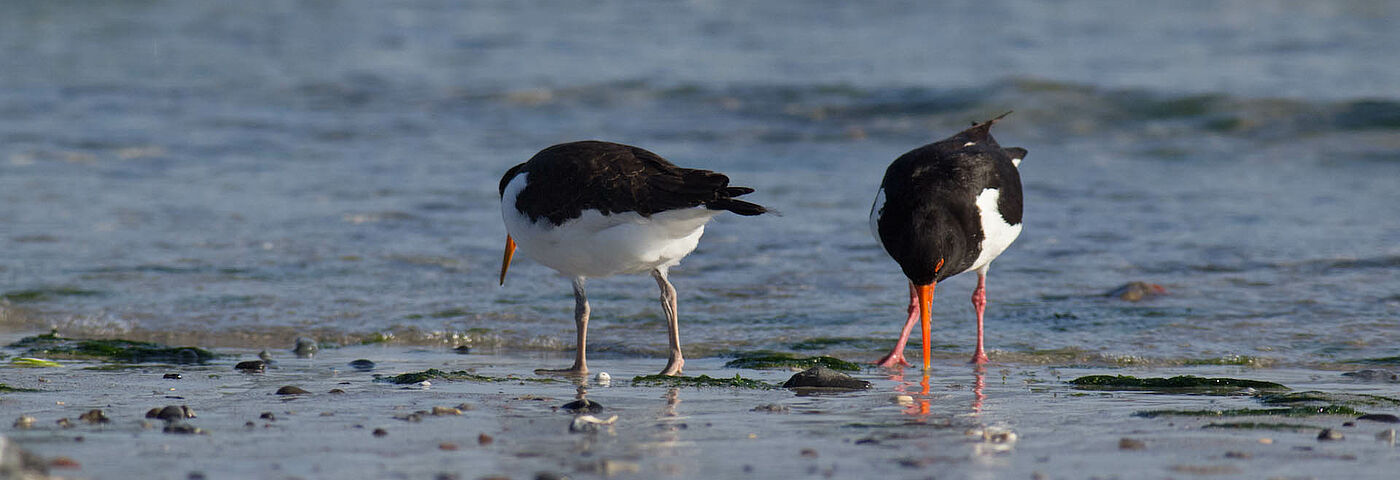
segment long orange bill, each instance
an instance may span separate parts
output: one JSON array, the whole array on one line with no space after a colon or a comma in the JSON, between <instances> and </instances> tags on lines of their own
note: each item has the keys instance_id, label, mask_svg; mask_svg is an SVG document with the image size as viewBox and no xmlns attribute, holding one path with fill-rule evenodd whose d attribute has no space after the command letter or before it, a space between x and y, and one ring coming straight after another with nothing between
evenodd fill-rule
<instances>
[{"instance_id":1,"label":"long orange bill","mask_svg":"<svg viewBox=\"0 0 1400 480\"><path fill-rule=\"evenodd\" d=\"M920 306L923 362L925 371L929 370L930 366L931 348L931 324L930 315L932 298L937 282L926 285L917 286L916 288Z\"/></svg>"},{"instance_id":2,"label":"long orange bill","mask_svg":"<svg viewBox=\"0 0 1400 480\"><path fill-rule=\"evenodd\" d=\"M500 285L504 285L504 281L516 247L516 244L511 236L508 235L503 255L503 259L500 274Z\"/></svg>"}]
</instances>

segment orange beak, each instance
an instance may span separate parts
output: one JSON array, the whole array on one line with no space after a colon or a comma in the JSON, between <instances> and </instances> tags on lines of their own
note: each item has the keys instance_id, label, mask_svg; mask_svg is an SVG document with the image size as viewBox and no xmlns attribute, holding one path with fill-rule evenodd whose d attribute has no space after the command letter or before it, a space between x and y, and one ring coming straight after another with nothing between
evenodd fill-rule
<instances>
[{"instance_id":1,"label":"orange beak","mask_svg":"<svg viewBox=\"0 0 1400 480\"><path fill-rule=\"evenodd\" d=\"M509 266L516 248L516 244L511 236L508 234L503 256L502 264L500 272L500 285L504 285L504 282L507 272Z\"/></svg>"},{"instance_id":2,"label":"orange beak","mask_svg":"<svg viewBox=\"0 0 1400 480\"><path fill-rule=\"evenodd\" d=\"M930 315L931 303L936 284L937 282L916 287L920 307L921 319L922 347L924 370L926 371L930 369L931 346L931 324Z\"/></svg>"}]
</instances>

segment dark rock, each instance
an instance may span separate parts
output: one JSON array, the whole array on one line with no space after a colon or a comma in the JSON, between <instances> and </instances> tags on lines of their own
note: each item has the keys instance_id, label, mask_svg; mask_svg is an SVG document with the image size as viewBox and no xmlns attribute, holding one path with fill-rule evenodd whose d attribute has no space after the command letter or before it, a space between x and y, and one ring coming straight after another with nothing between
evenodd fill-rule
<instances>
[{"instance_id":1,"label":"dark rock","mask_svg":"<svg viewBox=\"0 0 1400 480\"><path fill-rule=\"evenodd\" d=\"M478 437L478 445L489 445L494 441L493 437L485 433L481 433Z\"/></svg>"},{"instance_id":2,"label":"dark rock","mask_svg":"<svg viewBox=\"0 0 1400 480\"><path fill-rule=\"evenodd\" d=\"M327 392L333 394L342 394L347 393L342 389L338 388L334 388Z\"/></svg>"},{"instance_id":3,"label":"dark rock","mask_svg":"<svg viewBox=\"0 0 1400 480\"><path fill-rule=\"evenodd\" d=\"M279 388L275 393L278 395L292 395L309 394L310 392L306 390L296 386L287 385Z\"/></svg>"},{"instance_id":4,"label":"dark rock","mask_svg":"<svg viewBox=\"0 0 1400 480\"><path fill-rule=\"evenodd\" d=\"M163 375L163 379L180 379L182 378L181 374L177 373L167 373Z\"/></svg>"},{"instance_id":5,"label":"dark rock","mask_svg":"<svg viewBox=\"0 0 1400 480\"><path fill-rule=\"evenodd\" d=\"M1135 302L1167 293L1166 289L1160 285L1138 281L1125 284L1105 293L1105 296L1114 297L1131 302Z\"/></svg>"},{"instance_id":6,"label":"dark rock","mask_svg":"<svg viewBox=\"0 0 1400 480\"><path fill-rule=\"evenodd\" d=\"M782 387L802 391L821 392L825 391L836 392L871 389L871 382L856 379L846 374L821 366L817 366L793 375L788 381L784 383Z\"/></svg>"},{"instance_id":7,"label":"dark rock","mask_svg":"<svg viewBox=\"0 0 1400 480\"><path fill-rule=\"evenodd\" d=\"M604 408L601 404L587 399L581 399L567 403L560 408L569 413L578 413L589 414L601 412Z\"/></svg>"},{"instance_id":8,"label":"dark rock","mask_svg":"<svg viewBox=\"0 0 1400 480\"><path fill-rule=\"evenodd\" d=\"M1242 459L1247 459L1252 458L1252 454L1247 452L1231 451L1227 451L1224 455L1225 458Z\"/></svg>"},{"instance_id":9,"label":"dark rock","mask_svg":"<svg viewBox=\"0 0 1400 480\"><path fill-rule=\"evenodd\" d=\"M1146 448L1146 445L1144 441L1125 437L1120 439L1119 444L1119 450L1142 450Z\"/></svg>"},{"instance_id":10,"label":"dark rock","mask_svg":"<svg viewBox=\"0 0 1400 480\"><path fill-rule=\"evenodd\" d=\"M1367 414L1357 417L1357 420L1363 420L1387 423L1400 423L1400 417L1390 414Z\"/></svg>"},{"instance_id":11,"label":"dark rock","mask_svg":"<svg viewBox=\"0 0 1400 480\"><path fill-rule=\"evenodd\" d=\"M80 415L79 419L91 424L100 424L109 423L110 420L101 409L93 409Z\"/></svg>"},{"instance_id":12,"label":"dark rock","mask_svg":"<svg viewBox=\"0 0 1400 480\"><path fill-rule=\"evenodd\" d=\"M765 404L753 408L751 411L773 413L787 413L791 410L789 406L778 404Z\"/></svg>"},{"instance_id":13,"label":"dark rock","mask_svg":"<svg viewBox=\"0 0 1400 480\"><path fill-rule=\"evenodd\" d=\"M1400 383L1400 373L1388 370L1376 369L1365 369L1357 371L1342 373L1343 376L1348 376L1360 381L1384 383Z\"/></svg>"},{"instance_id":14,"label":"dark rock","mask_svg":"<svg viewBox=\"0 0 1400 480\"><path fill-rule=\"evenodd\" d=\"M382 428L377 428L373 430L372 435L376 437L383 437L388 435L388 431Z\"/></svg>"},{"instance_id":15,"label":"dark rock","mask_svg":"<svg viewBox=\"0 0 1400 480\"><path fill-rule=\"evenodd\" d=\"M534 476L534 480L568 480L571 478L562 474L551 472L539 472Z\"/></svg>"},{"instance_id":16,"label":"dark rock","mask_svg":"<svg viewBox=\"0 0 1400 480\"><path fill-rule=\"evenodd\" d=\"M275 421L276 417L274 413L269 411L270 412L262 412L259 418L271 421Z\"/></svg>"},{"instance_id":17,"label":"dark rock","mask_svg":"<svg viewBox=\"0 0 1400 480\"><path fill-rule=\"evenodd\" d=\"M71 421L67 418L61 418L56 421L56 424L60 427L66 429L71 428L74 426Z\"/></svg>"},{"instance_id":18,"label":"dark rock","mask_svg":"<svg viewBox=\"0 0 1400 480\"><path fill-rule=\"evenodd\" d=\"M470 346L462 345L463 346L458 346L453 349L453 352L459 354L467 354L471 353L472 349Z\"/></svg>"},{"instance_id":19,"label":"dark rock","mask_svg":"<svg viewBox=\"0 0 1400 480\"><path fill-rule=\"evenodd\" d=\"M248 373L260 373L266 371L266 363L260 360L250 360L246 361L240 362L235 365L235 369Z\"/></svg>"},{"instance_id":20,"label":"dark rock","mask_svg":"<svg viewBox=\"0 0 1400 480\"><path fill-rule=\"evenodd\" d=\"M349 363L349 365L356 370L361 371L370 371L374 369L376 365L373 361L366 359L358 359Z\"/></svg>"},{"instance_id":21,"label":"dark rock","mask_svg":"<svg viewBox=\"0 0 1400 480\"><path fill-rule=\"evenodd\" d=\"M1318 434L1317 439L1320 441L1337 441L1342 440L1346 437L1339 431L1328 428L1329 429L1324 429Z\"/></svg>"},{"instance_id":22,"label":"dark rock","mask_svg":"<svg viewBox=\"0 0 1400 480\"><path fill-rule=\"evenodd\" d=\"M297 337L295 340L295 345L292 351L299 358L310 358L319 350L315 340L303 337Z\"/></svg>"},{"instance_id":23,"label":"dark rock","mask_svg":"<svg viewBox=\"0 0 1400 480\"><path fill-rule=\"evenodd\" d=\"M168 424L163 430L164 433L171 434L205 434L207 432L186 422L180 421L175 421Z\"/></svg>"},{"instance_id":24,"label":"dark rock","mask_svg":"<svg viewBox=\"0 0 1400 480\"><path fill-rule=\"evenodd\" d=\"M170 405L162 408L154 408L147 412L146 418L154 418L164 420L168 422L172 422L188 418L196 418L195 414L188 406L180 406Z\"/></svg>"}]
</instances>

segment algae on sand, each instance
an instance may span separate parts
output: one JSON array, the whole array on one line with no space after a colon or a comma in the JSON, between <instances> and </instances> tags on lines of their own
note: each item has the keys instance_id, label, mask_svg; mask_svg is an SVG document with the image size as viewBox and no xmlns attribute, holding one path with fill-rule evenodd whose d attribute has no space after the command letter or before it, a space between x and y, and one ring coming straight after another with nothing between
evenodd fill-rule
<instances>
[{"instance_id":1,"label":"algae on sand","mask_svg":"<svg viewBox=\"0 0 1400 480\"><path fill-rule=\"evenodd\" d=\"M373 381L397 384L412 384L430 380L441 380L487 382L504 382L511 381L545 383L553 383L559 381L551 378L527 378L511 376L503 377L494 377L478 374L464 370L447 372L437 369L430 369L420 372L412 372L390 376L376 375Z\"/></svg>"},{"instance_id":2,"label":"algae on sand","mask_svg":"<svg viewBox=\"0 0 1400 480\"><path fill-rule=\"evenodd\" d=\"M862 368L857 364L828 356L803 357L788 353L772 352L765 351L742 354L725 364L726 368L768 369L781 368L788 368L802 370L818 366L823 366L833 370L846 371L858 371Z\"/></svg>"},{"instance_id":3,"label":"algae on sand","mask_svg":"<svg viewBox=\"0 0 1400 480\"><path fill-rule=\"evenodd\" d=\"M190 363L204 363L217 357L213 352L195 347L172 347L155 343L116 339L94 339L86 340L61 337L55 332L24 338L10 345L9 348L23 348L26 355L40 355L48 357L64 357L116 362L142 363L149 362Z\"/></svg>"},{"instance_id":4,"label":"algae on sand","mask_svg":"<svg viewBox=\"0 0 1400 480\"><path fill-rule=\"evenodd\" d=\"M1191 376L1179 376L1167 378L1139 378L1130 376L1092 375L1073 379L1068 382L1083 390L1121 390L1175 393L1226 394L1248 389L1269 391L1288 390L1286 386L1273 382L1227 378L1211 378Z\"/></svg>"},{"instance_id":5,"label":"algae on sand","mask_svg":"<svg viewBox=\"0 0 1400 480\"><path fill-rule=\"evenodd\" d=\"M1152 410L1135 412L1134 416L1149 418L1163 416L1218 417L1278 416L1289 417L1304 417L1328 415L1336 415L1357 416L1365 414L1348 406L1335 405L1326 406L1259 409L1200 410Z\"/></svg>"},{"instance_id":6,"label":"algae on sand","mask_svg":"<svg viewBox=\"0 0 1400 480\"><path fill-rule=\"evenodd\" d=\"M733 378L716 378L703 375L694 377L686 376L649 375L633 377L632 381L633 385L640 386L702 387L728 387L758 389L776 389L774 385L759 380L745 379L736 374Z\"/></svg>"},{"instance_id":7,"label":"algae on sand","mask_svg":"<svg viewBox=\"0 0 1400 480\"><path fill-rule=\"evenodd\" d=\"M1376 407L1400 407L1400 399L1378 395L1367 394L1333 393L1318 391L1304 391L1273 395L1267 395L1259 398L1262 403L1270 405L1315 405L1319 404L1328 405L1365 406Z\"/></svg>"}]
</instances>

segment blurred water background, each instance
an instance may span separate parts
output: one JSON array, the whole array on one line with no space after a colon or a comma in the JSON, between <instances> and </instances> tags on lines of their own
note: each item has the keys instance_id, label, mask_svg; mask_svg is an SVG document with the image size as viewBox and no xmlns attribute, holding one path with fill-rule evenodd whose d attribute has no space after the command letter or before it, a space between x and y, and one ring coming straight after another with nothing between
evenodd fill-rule
<instances>
[{"instance_id":1,"label":"blurred water background","mask_svg":"<svg viewBox=\"0 0 1400 480\"><path fill-rule=\"evenodd\" d=\"M1016 111L993 131L1003 145L1025 147L1026 228L1019 241L993 265L988 284L988 347L995 361L1065 361L1146 364L1210 363L1307 366L1400 353L1400 28L1400 4L1385 1L1135 2L1031 1L883 2L607 1L304 1L192 2L5 2L0 28L0 329L245 347L288 346L297 334L336 344L375 341L487 348L567 357L573 343L569 282L527 259L514 266L505 288L495 285L504 235L495 187L502 171L553 143L593 138L640 145L681 165L723 171L782 216L717 218L695 253L672 272L680 297L683 344L692 358L761 349L827 353L871 361L891 345L904 318L905 279L870 237L865 219L884 167L899 154L1006 111ZM665 329L651 278L640 276L590 281L594 356L650 358L665 352ZM956 278L940 287L935 306L936 353L951 358L971 354L971 278ZM1115 286L1138 280L1164 285L1170 294L1139 303L1102 296Z\"/></svg>"}]
</instances>

